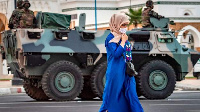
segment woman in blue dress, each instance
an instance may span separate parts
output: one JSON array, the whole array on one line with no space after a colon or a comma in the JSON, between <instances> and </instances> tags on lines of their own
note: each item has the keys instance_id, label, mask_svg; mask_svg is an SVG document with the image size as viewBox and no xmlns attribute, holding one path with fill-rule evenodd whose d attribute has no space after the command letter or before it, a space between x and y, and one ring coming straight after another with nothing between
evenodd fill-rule
<instances>
[{"instance_id":1,"label":"woman in blue dress","mask_svg":"<svg viewBox=\"0 0 200 112\"><path fill-rule=\"evenodd\" d=\"M107 65L106 78L106 82L103 95L103 102L99 111L100 112L143 112L143 109L139 101L136 91L136 85L135 78L133 77L129 77L125 72L126 67L126 63L124 63L128 60L131 60L131 44L127 41L129 37L125 34L127 29L127 24L128 26L129 22L128 18L124 15L118 14L114 14L111 18L109 23L111 32L105 41L105 45L107 52ZM126 57L127 58L123 58L122 54Z\"/></svg>"}]
</instances>

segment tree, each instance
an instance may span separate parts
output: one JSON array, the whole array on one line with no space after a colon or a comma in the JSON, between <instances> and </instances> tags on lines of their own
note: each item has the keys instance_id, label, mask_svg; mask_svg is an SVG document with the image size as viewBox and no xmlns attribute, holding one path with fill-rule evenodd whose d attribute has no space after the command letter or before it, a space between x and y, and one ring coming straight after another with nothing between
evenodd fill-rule
<instances>
[{"instance_id":1,"label":"tree","mask_svg":"<svg viewBox=\"0 0 200 112\"><path fill-rule=\"evenodd\" d=\"M124 13L128 16L129 16L129 18L130 24L128 25L134 24L135 28L137 28L137 25L141 23L142 23L142 16L141 18L142 12L142 8L140 8L136 10L134 10L130 8L128 13Z\"/></svg>"}]
</instances>

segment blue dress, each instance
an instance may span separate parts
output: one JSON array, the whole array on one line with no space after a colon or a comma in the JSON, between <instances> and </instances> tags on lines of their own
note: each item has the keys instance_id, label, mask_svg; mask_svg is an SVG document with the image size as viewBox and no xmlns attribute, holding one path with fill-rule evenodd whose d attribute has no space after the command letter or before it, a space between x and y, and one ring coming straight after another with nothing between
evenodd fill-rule
<instances>
[{"instance_id":1,"label":"blue dress","mask_svg":"<svg viewBox=\"0 0 200 112\"><path fill-rule=\"evenodd\" d=\"M107 65L106 78L106 82L103 95L103 102L99 111L100 112L106 112L107 109L108 111L109 112L143 112L143 109L139 101L136 91L136 84L135 79L134 77L130 77L126 74L125 73L126 66L125 65L125 61L123 57L122 56L123 53L125 57L125 45L124 48L116 43L109 43L110 40L114 38L114 34L110 33L107 38L105 42L105 44L107 52Z\"/></svg>"}]
</instances>

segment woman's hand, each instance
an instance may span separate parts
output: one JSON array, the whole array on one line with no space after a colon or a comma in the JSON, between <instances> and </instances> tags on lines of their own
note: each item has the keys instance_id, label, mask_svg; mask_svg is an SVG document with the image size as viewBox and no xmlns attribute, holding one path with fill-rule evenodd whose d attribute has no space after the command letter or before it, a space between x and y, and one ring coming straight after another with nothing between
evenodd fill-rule
<instances>
[{"instance_id":1,"label":"woman's hand","mask_svg":"<svg viewBox=\"0 0 200 112\"><path fill-rule=\"evenodd\" d=\"M128 37L125 33L124 35L123 33L122 38L121 46L124 48L125 43L128 39Z\"/></svg>"},{"instance_id":2,"label":"woman's hand","mask_svg":"<svg viewBox=\"0 0 200 112\"><path fill-rule=\"evenodd\" d=\"M122 34L122 41L126 42L128 40L128 36L126 34Z\"/></svg>"}]
</instances>

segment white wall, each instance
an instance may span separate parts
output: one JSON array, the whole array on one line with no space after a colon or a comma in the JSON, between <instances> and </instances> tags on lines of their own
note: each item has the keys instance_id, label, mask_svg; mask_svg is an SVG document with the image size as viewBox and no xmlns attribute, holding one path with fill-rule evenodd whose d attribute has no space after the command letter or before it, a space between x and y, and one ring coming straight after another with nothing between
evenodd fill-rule
<instances>
[{"instance_id":1,"label":"white wall","mask_svg":"<svg viewBox=\"0 0 200 112\"><path fill-rule=\"evenodd\" d=\"M2 14L6 15L7 18L10 18L11 15L13 10L14 10L14 0L0 0L0 13L4 13Z\"/></svg>"},{"instance_id":2,"label":"white wall","mask_svg":"<svg viewBox=\"0 0 200 112\"><path fill-rule=\"evenodd\" d=\"M162 2L166 2L167 1L165 0L154 0L152 1L156 2L154 6L154 11L158 12L159 14L164 16L167 17L175 18L174 21L177 22L200 22L200 18L199 20L193 19L195 18L199 18L200 16L200 5L191 5L185 4L179 5L158 4L157 5L158 1ZM130 0L97 0L97 7L117 7L121 8L126 7L126 9L116 10L97 10L97 15L98 13L97 19L98 23L108 23L110 18L114 13L127 12L130 5L132 6L132 8L134 7L138 7L138 5L143 5L143 8L146 2L146 0L131 0L131 5L130 3ZM61 0L61 3L62 9L74 8L79 7L93 7L94 9L94 0L83 0L85 1L79 0L66 0L68 1ZM71 11L65 12L62 13L69 14L75 14L86 13L87 18L86 23L88 25L94 24L95 22L94 10L75 10ZM188 3L191 2L200 2L200 0L189 0L191 1L185 0L166 0L169 1L171 2L169 3L176 2ZM189 16L184 16L184 12L189 12L192 14ZM106 26L104 25L97 25L100 27ZM180 18L187 18L181 20ZM76 25L78 25L78 22L76 22Z\"/></svg>"},{"instance_id":3,"label":"white wall","mask_svg":"<svg viewBox=\"0 0 200 112\"><path fill-rule=\"evenodd\" d=\"M84 1L74 0L69 0L66 2L62 2L61 0L61 5L62 9L74 8L79 7L90 7L94 9L95 5L95 4L94 0L88 0ZM62 12L64 14L70 14L68 15L77 14L79 16L82 13L86 13L86 25L90 25L89 26L93 24L94 25L90 27L86 27L90 29L96 27L94 26L95 22L95 10L72 10L74 11ZM97 20L98 24L107 23L108 23L111 16L115 13L119 13L118 12L117 10L97 10ZM117 0L97 0L97 7L113 7L113 8L117 6L118 5L116 1ZM79 17L77 17L77 21L76 19L75 21L77 27L79 23ZM98 25L98 27L108 27L108 24L106 25Z\"/></svg>"},{"instance_id":4,"label":"white wall","mask_svg":"<svg viewBox=\"0 0 200 112\"><path fill-rule=\"evenodd\" d=\"M52 12L56 13L71 14L75 14L79 15L81 13L86 13L87 18L86 22L87 26L95 23L94 8L94 0L29 0L31 4L31 5L30 9L34 11ZM160 14L165 16L166 17L174 17L178 18L182 17L190 19L182 20L175 20L175 22L200 22L200 19L193 20L190 18L199 18L200 16L200 5L175 5L159 4L154 6L154 10ZM124 7L129 8L130 4L130 0L97 0L97 7L101 7L106 8L106 7L115 8L119 7L120 8ZM123 9L121 10L97 10L97 19L98 23L108 23L110 18L114 13L127 12L127 9ZM14 0L0 0L0 13L5 13L8 19L14 9ZM64 12L62 12L62 9L76 8L79 7L90 7L94 9L80 10L75 10ZM137 5L141 4L145 5L146 0L131 0L131 4L133 8ZM176 1L181 2L188 2L186 3L193 2L200 2L200 0L166 0L172 2ZM186 17L184 16L184 12L188 12L186 11L191 12L192 15ZM165 0L153 0L154 2L163 1L167 1ZM76 25L78 25L78 17L75 21ZM97 25L100 27L104 27L106 25Z\"/></svg>"},{"instance_id":5,"label":"white wall","mask_svg":"<svg viewBox=\"0 0 200 112\"><path fill-rule=\"evenodd\" d=\"M31 4L31 5L30 9L34 11L38 11L49 12L60 13L61 11L60 6L61 5L57 3L60 3L59 0L29 0Z\"/></svg>"},{"instance_id":6,"label":"white wall","mask_svg":"<svg viewBox=\"0 0 200 112\"><path fill-rule=\"evenodd\" d=\"M164 15L166 17L170 17L181 18L179 17L186 18L199 18L200 16L200 5L178 5L180 6L174 5L158 5L157 7L159 8L156 10L154 10L160 13L158 14ZM189 20L175 20L175 22L200 22L200 20L191 20L187 19ZM189 16L185 16L184 13L186 13L187 11L190 15Z\"/></svg>"}]
</instances>

